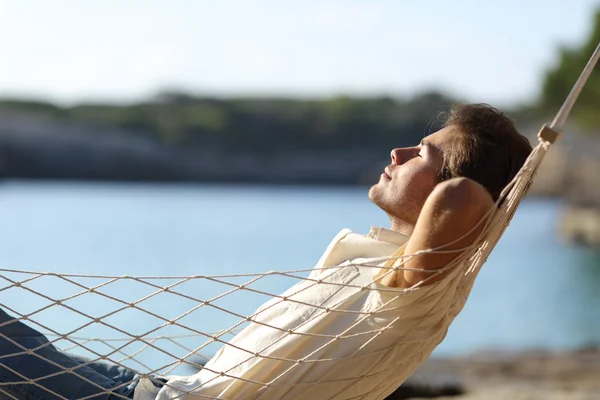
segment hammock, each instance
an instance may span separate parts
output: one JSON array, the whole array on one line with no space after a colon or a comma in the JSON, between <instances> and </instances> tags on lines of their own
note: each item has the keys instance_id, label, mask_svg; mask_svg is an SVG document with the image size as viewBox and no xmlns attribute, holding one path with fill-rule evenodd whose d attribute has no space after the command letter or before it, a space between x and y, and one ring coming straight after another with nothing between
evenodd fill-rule
<instances>
[{"instance_id":1,"label":"hammock","mask_svg":"<svg viewBox=\"0 0 600 400\"><path fill-rule=\"evenodd\" d=\"M157 377L178 373L187 375L200 368L219 347L232 346L228 341L257 318L250 308L256 302L269 300L273 303L296 300L268 291L275 286L281 286L282 281L307 282L312 285L321 284L320 280L305 277L313 270L272 271L258 274L174 276L119 276L66 274L8 269L0 269L4 286L0 288L0 307L17 319L0 324L0 329L19 320L44 333L49 340L33 348L24 346L1 332L0 339L14 346L15 352L0 355L0 365L14 374L10 380L0 376L0 392L10 398L18 398L5 389L8 385L25 384L44 389L50 398L67 399L45 384L45 380L59 374L72 374L97 387L99 391L114 398L128 398L117 390L142 380L170 385ZM600 56L600 44L550 126L544 125L538 134L539 142L513 180L502 192L496 204L480 222L484 227L475 245L459 250L460 254L451 264L440 271L452 270L459 282L457 290L466 298L481 267L505 230L531 183L534 175L550 146L556 141L577 98ZM86 358L80 363L84 367L98 361L107 361L137 374L108 389L92 382L79 373L80 367L66 367L48 360L59 371L49 375L28 377L9 367L5 361L12 357L26 354L43 360L40 350L52 345ZM385 328L357 335L349 333L323 338L323 348L337 340L352 337L357 348L354 354L379 338ZM396 272L412 255L403 254L385 258L386 274ZM274 382L248 381L253 390L240 398L258 398L261 391L271 387ZM230 324L228 329L210 332L199 328L214 320ZM403 382L396 380L387 387L377 387L378 392L370 398L383 398ZM352 394L358 380L349 380L342 384L342 390ZM297 359L285 360L294 364L323 361L307 358L310 354ZM393 301L414 292L391 290ZM4 299L17 292L21 300L17 303L4 303ZM394 365L384 372L391 376L402 370L403 365ZM284 398L300 398L309 388L305 387ZM443 252L448 244L421 252ZM85 335L91 330L102 333L102 339ZM52 327L55 320L61 320L61 333ZM212 371L219 376L235 376L226 371ZM346 395L342 398L363 398L359 395ZM360 267L373 267L368 262ZM426 315L433 310L423 310ZM315 384L326 378L322 376ZM257 353L252 357L263 357Z\"/></svg>"}]
</instances>

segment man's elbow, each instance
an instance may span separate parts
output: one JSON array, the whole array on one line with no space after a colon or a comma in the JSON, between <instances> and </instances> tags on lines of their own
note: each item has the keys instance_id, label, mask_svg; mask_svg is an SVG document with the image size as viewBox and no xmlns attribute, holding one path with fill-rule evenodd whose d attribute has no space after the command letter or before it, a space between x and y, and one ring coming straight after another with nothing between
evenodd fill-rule
<instances>
[{"instance_id":1,"label":"man's elbow","mask_svg":"<svg viewBox=\"0 0 600 400\"><path fill-rule=\"evenodd\" d=\"M468 178L461 177L445 181L437 185L428 200L434 202L434 208L442 212L458 216L465 222L470 222L474 219L479 219L493 207L494 203L490 194L482 185Z\"/></svg>"}]
</instances>

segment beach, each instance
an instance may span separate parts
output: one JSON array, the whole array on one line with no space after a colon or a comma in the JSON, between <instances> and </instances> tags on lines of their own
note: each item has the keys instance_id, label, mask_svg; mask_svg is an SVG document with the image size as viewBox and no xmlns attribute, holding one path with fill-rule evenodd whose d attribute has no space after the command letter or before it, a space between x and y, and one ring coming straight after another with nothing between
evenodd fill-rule
<instances>
[{"instance_id":1,"label":"beach","mask_svg":"<svg viewBox=\"0 0 600 400\"><path fill-rule=\"evenodd\" d=\"M520 353L510 352L487 352L459 358L432 358L421 367L405 384L409 390L404 395L400 389L397 396L388 399L417 399L428 398L464 400L564 400L591 400L600 398L600 348L584 348L576 351L551 352L547 351L529 351Z\"/></svg>"}]
</instances>

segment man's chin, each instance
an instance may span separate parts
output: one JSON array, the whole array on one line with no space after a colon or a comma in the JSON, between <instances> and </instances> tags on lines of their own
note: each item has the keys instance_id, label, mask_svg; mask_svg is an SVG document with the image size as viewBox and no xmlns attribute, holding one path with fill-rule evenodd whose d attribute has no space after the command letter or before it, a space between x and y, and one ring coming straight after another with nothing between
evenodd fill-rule
<instances>
[{"instance_id":1,"label":"man's chin","mask_svg":"<svg viewBox=\"0 0 600 400\"><path fill-rule=\"evenodd\" d=\"M374 198L377 196L375 196L377 184L376 184L372 186L371 186L368 192L368 198L373 202L375 202Z\"/></svg>"},{"instance_id":2,"label":"man's chin","mask_svg":"<svg viewBox=\"0 0 600 400\"><path fill-rule=\"evenodd\" d=\"M378 184L374 184L376 185L371 186L368 192L368 197L371 201L372 202L379 207L382 208L380 202L381 204L381 186L380 188Z\"/></svg>"},{"instance_id":3,"label":"man's chin","mask_svg":"<svg viewBox=\"0 0 600 400\"><path fill-rule=\"evenodd\" d=\"M371 201L375 205L387 214L391 216L397 215L397 210L394 209L394 207L390 207L386 200L386 196L384 194L384 189L379 184L375 184L369 189L368 196Z\"/></svg>"}]
</instances>

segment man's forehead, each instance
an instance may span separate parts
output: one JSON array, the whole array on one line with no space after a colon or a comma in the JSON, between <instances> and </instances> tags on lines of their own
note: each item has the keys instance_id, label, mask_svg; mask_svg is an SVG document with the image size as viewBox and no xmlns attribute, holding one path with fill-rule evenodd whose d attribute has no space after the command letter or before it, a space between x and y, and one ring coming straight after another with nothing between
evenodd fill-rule
<instances>
[{"instance_id":1,"label":"man's forehead","mask_svg":"<svg viewBox=\"0 0 600 400\"><path fill-rule=\"evenodd\" d=\"M437 158L443 159L447 153L452 151L453 146L456 140L459 140L460 136L457 131L451 126L442 129L422 139L420 144L423 149L430 154L433 155Z\"/></svg>"},{"instance_id":2,"label":"man's forehead","mask_svg":"<svg viewBox=\"0 0 600 400\"><path fill-rule=\"evenodd\" d=\"M457 139L457 133L455 129L451 126L442 129L423 138L420 143L421 146L428 146L437 148L441 151L448 143Z\"/></svg>"}]
</instances>

